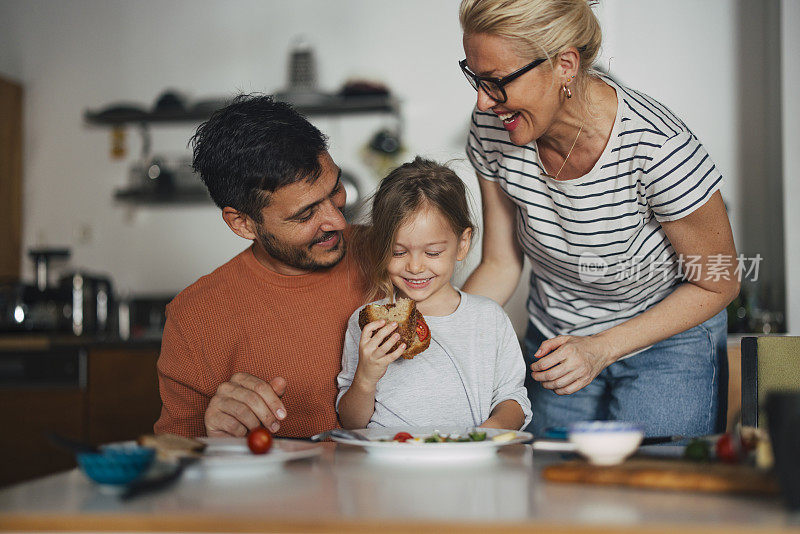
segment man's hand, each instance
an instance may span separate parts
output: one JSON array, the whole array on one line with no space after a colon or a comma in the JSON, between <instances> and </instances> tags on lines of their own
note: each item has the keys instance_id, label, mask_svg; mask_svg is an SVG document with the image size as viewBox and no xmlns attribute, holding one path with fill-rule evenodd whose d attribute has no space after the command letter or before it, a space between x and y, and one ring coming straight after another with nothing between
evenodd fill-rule
<instances>
[{"instance_id":1,"label":"man's hand","mask_svg":"<svg viewBox=\"0 0 800 534\"><path fill-rule=\"evenodd\" d=\"M209 437L226 436L243 437L252 429L262 425L274 433L280 428L280 421L286 417L286 410L280 399L286 390L286 380L281 377L274 377L268 383L250 374L241 372L233 375L229 381L220 385L210 402L204 417L206 432Z\"/></svg>"}]
</instances>

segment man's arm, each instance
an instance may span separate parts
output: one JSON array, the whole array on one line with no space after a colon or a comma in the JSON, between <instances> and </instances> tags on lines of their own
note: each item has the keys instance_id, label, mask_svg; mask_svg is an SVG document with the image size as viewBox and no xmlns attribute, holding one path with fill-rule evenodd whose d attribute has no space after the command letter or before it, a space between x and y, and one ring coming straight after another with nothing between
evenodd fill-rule
<instances>
[{"instance_id":1,"label":"man's arm","mask_svg":"<svg viewBox=\"0 0 800 534\"><path fill-rule=\"evenodd\" d=\"M161 414L154 426L155 434L170 433L191 437L205 436L203 416L209 402L209 397L203 393L198 382L201 376L199 368L199 360L182 333L179 326L172 316L167 311L167 319L165 324L157 367L160 394L162 402Z\"/></svg>"},{"instance_id":2,"label":"man's arm","mask_svg":"<svg viewBox=\"0 0 800 534\"><path fill-rule=\"evenodd\" d=\"M269 383L246 373L236 373L226 382L218 386L215 394L209 398L201 384L202 378L208 374L196 349L189 343L181 330L179 322L168 311L157 368L162 404L161 414L154 426L154 433L173 433L191 437L206 436L244 436L251 429L261 425L275 432L280 428L280 421L286 417L286 411L280 399L286 388L286 380L275 376Z\"/></svg>"}]
</instances>

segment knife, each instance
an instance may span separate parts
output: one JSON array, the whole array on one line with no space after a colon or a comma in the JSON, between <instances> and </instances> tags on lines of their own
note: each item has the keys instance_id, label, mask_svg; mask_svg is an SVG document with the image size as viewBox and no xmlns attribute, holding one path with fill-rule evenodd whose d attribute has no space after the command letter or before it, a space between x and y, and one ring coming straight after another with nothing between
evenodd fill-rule
<instances>
[{"instance_id":1,"label":"knife","mask_svg":"<svg viewBox=\"0 0 800 534\"><path fill-rule=\"evenodd\" d=\"M199 461L199 456L183 456L178 459L178 463L174 470L153 478L140 478L127 485L126 489L120 495L120 500L127 500L140 495L162 489L169 486L181 477L185 468Z\"/></svg>"},{"instance_id":2,"label":"knife","mask_svg":"<svg viewBox=\"0 0 800 534\"><path fill-rule=\"evenodd\" d=\"M677 442L689 439L685 436L679 435L674 435L672 436L655 436L647 437L643 438L641 445L649 445L670 443Z\"/></svg>"},{"instance_id":3,"label":"knife","mask_svg":"<svg viewBox=\"0 0 800 534\"><path fill-rule=\"evenodd\" d=\"M336 437L344 439L348 439L362 441L371 441L359 433L344 429L337 428L322 432L311 437L310 440L314 442L322 441L331 437Z\"/></svg>"},{"instance_id":4,"label":"knife","mask_svg":"<svg viewBox=\"0 0 800 534\"><path fill-rule=\"evenodd\" d=\"M48 437L51 442L56 445L67 449L76 454L85 453L100 453L100 449L95 445L70 438L54 433L49 433Z\"/></svg>"}]
</instances>

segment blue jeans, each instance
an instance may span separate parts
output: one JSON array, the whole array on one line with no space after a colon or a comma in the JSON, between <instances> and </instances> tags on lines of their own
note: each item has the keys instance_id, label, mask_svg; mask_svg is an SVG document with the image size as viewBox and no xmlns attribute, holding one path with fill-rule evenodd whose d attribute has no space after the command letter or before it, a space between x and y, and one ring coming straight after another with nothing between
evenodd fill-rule
<instances>
[{"instance_id":1,"label":"blue jeans","mask_svg":"<svg viewBox=\"0 0 800 534\"><path fill-rule=\"evenodd\" d=\"M614 363L602 371L589 385L571 395L559 395L543 387L530 377L530 365L534 360L533 355L546 338L529 322L525 340L525 358L528 369L525 382L532 405L533 419L527 430L540 437L548 427L564 427L573 422L589 420L617 420L641 423L647 436L668 436L672 435L695 436L710 434L724 429L725 420L724 411L727 405L727 353L726 349L727 317L725 310L700 325L655 344L645 351Z\"/></svg>"}]
</instances>

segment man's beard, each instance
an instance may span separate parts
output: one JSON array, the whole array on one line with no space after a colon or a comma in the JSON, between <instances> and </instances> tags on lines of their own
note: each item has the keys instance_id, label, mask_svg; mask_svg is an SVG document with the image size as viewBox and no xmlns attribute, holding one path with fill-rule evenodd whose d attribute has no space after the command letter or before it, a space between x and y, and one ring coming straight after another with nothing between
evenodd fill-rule
<instances>
[{"instance_id":1,"label":"man's beard","mask_svg":"<svg viewBox=\"0 0 800 534\"><path fill-rule=\"evenodd\" d=\"M308 271L317 271L327 269L339 263L344 256L346 248L341 232L327 232L319 238L304 246L291 246L281 242L273 235L259 228L258 233L258 242L271 257L293 268ZM314 245L329 239L339 233L339 241L335 247L328 251L332 253L338 251L339 253L335 258L324 261L319 261L314 258L313 249Z\"/></svg>"}]
</instances>

